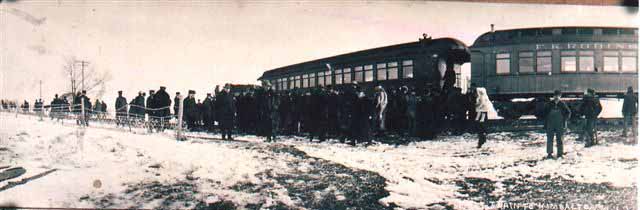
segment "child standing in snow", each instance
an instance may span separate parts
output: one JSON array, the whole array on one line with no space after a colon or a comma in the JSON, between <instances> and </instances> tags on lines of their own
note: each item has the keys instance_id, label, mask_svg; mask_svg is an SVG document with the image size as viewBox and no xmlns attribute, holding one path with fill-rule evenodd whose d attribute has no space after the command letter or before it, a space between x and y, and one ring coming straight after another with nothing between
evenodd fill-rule
<instances>
[{"instance_id":1,"label":"child standing in snow","mask_svg":"<svg viewBox=\"0 0 640 210\"><path fill-rule=\"evenodd\" d=\"M487 119L487 114L491 108L492 104L488 97L487 93L485 88L477 88L476 91L477 96L475 104L476 118L475 117L476 125L476 131L478 134L478 144L477 148L481 148L486 141L486 137L487 133L486 129L484 125Z\"/></svg>"}]
</instances>

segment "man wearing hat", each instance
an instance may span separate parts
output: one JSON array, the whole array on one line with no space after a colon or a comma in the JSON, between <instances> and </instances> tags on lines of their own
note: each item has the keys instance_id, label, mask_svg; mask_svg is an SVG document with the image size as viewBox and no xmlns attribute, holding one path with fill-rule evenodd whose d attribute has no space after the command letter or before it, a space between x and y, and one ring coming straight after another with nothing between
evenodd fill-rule
<instances>
[{"instance_id":1,"label":"man wearing hat","mask_svg":"<svg viewBox=\"0 0 640 210\"><path fill-rule=\"evenodd\" d=\"M156 124L156 127L158 131L162 132L168 124L169 119L171 115L170 110L171 100L169 95L166 91L166 87L160 85L160 89L156 92L154 96L156 112L156 117L158 117L158 124Z\"/></svg>"},{"instance_id":2,"label":"man wearing hat","mask_svg":"<svg viewBox=\"0 0 640 210\"><path fill-rule=\"evenodd\" d=\"M230 92L230 88L227 84L225 86L218 96L216 98L216 108L219 112L219 116L217 116L220 126L222 135L222 139L227 139L233 140L231 135L233 127L234 120L236 108L235 103L233 96Z\"/></svg>"},{"instance_id":3,"label":"man wearing hat","mask_svg":"<svg viewBox=\"0 0 640 210\"><path fill-rule=\"evenodd\" d=\"M214 101L213 97L211 93L207 93L206 97L203 102L203 118L204 128L209 132L213 132L214 124L213 120L214 118L214 113L213 115L214 107Z\"/></svg>"},{"instance_id":4,"label":"man wearing hat","mask_svg":"<svg viewBox=\"0 0 640 210\"><path fill-rule=\"evenodd\" d=\"M178 111L179 107L179 103L180 97L179 99L180 93L181 92L176 92L173 103L174 105L173 104L174 114L175 118L177 119L179 110Z\"/></svg>"},{"instance_id":5,"label":"man wearing hat","mask_svg":"<svg viewBox=\"0 0 640 210\"><path fill-rule=\"evenodd\" d=\"M545 125L547 136L547 158L553 158L553 150L554 136L557 147L557 157L560 158L563 156L563 144L562 139L565 128L566 130L567 122L571 116L571 112L567 105L564 102L560 101L562 92L561 94L560 90L555 90L553 100L547 103L544 110L545 121Z\"/></svg>"},{"instance_id":6,"label":"man wearing hat","mask_svg":"<svg viewBox=\"0 0 640 210\"><path fill-rule=\"evenodd\" d=\"M122 96L122 91L118 91L118 96L115 103L116 115L116 124L117 126L121 125L124 126L125 119L127 115L128 110L127 109L127 102L126 98Z\"/></svg>"},{"instance_id":7,"label":"man wearing hat","mask_svg":"<svg viewBox=\"0 0 640 210\"><path fill-rule=\"evenodd\" d=\"M628 132L629 123L631 123L632 137L637 137L637 121L636 116L638 108L638 97L634 92L633 87L629 86L625 95L624 98L622 110L622 113L624 117L623 126L623 137L626 137Z\"/></svg>"},{"instance_id":8,"label":"man wearing hat","mask_svg":"<svg viewBox=\"0 0 640 210\"><path fill-rule=\"evenodd\" d=\"M600 113L602 109L601 104L599 100L595 95L595 90L589 88L584 95L582 103L579 108L580 113L585 116L585 122L582 134L585 141L585 146L590 147L598 143L595 138L595 126L597 118Z\"/></svg>"},{"instance_id":9,"label":"man wearing hat","mask_svg":"<svg viewBox=\"0 0 640 210\"><path fill-rule=\"evenodd\" d=\"M188 93L187 97L184 99L183 104L183 120L187 123L188 129L193 131L194 128L195 130L196 125L196 121L198 117L197 114L198 113L196 100L195 99L195 93L197 93L193 90L189 90Z\"/></svg>"}]
</instances>

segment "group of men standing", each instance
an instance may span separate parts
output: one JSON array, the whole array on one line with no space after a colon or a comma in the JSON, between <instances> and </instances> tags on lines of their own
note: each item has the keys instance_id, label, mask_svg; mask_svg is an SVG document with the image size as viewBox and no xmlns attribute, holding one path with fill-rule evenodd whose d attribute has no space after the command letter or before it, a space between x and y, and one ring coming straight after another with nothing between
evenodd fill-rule
<instances>
[{"instance_id":1,"label":"group of men standing","mask_svg":"<svg viewBox=\"0 0 640 210\"><path fill-rule=\"evenodd\" d=\"M119 126L123 126L135 123L141 123L145 121L145 115L147 115L149 122L147 128L152 132L155 130L161 132L168 127L169 121L171 118L171 114L170 107L172 102L169 95L166 91L166 87L162 86L158 91L152 90L149 91L149 96L145 98L145 92L139 92L138 95L127 104L127 99L122 95L123 91L118 91L118 96L115 103L116 115L116 124Z\"/></svg>"}]
</instances>

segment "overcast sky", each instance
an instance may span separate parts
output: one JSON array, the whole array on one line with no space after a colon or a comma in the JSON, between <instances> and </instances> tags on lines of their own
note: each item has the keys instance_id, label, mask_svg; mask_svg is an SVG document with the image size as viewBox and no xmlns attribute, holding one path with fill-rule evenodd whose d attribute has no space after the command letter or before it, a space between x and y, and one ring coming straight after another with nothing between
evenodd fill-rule
<instances>
[{"instance_id":1,"label":"overcast sky","mask_svg":"<svg viewBox=\"0 0 640 210\"><path fill-rule=\"evenodd\" d=\"M498 29L551 26L615 26L638 27L638 14L621 7L512 4L463 3L455 2L344 2L332 1L298 2L203 1L190 3L141 1L121 3L90 1L42 1L0 3L0 98L33 101L38 95L38 81L43 80L43 97L48 104L54 94L66 92L70 89L67 77L63 70L65 58L74 57L91 62L90 68L113 75L103 96L94 91L89 98L104 98L112 109L117 90L123 90L129 100L140 90L158 89L160 85L165 85L172 96L176 91L185 92L189 89L197 90L199 99L207 92L212 92L215 85L227 82L242 83L257 83L256 79L266 70L309 60L370 48L415 41L425 32L434 37L454 37L470 45L481 34L489 30L492 22Z\"/></svg>"}]
</instances>

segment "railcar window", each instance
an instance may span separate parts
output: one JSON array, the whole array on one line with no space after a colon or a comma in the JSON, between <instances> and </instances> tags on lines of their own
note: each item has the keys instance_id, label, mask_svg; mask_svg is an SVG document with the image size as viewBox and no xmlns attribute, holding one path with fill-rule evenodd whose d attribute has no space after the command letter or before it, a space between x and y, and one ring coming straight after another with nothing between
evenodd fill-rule
<instances>
[{"instance_id":1,"label":"railcar window","mask_svg":"<svg viewBox=\"0 0 640 210\"><path fill-rule=\"evenodd\" d=\"M338 85L342 84L342 69L338 69L334 71L335 84Z\"/></svg>"},{"instance_id":2,"label":"railcar window","mask_svg":"<svg viewBox=\"0 0 640 210\"><path fill-rule=\"evenodd\" d=\"M325 83L326 85L330 85L334 84L332 82L332 78L331 71L325 71Z\"/></svg>"},{"instance_id":3,"label":"railcar window","mask_svg":"<svg viewBox=\"0 0 640 210\"><path fill-rule=\"evenodd\" d=\"M594 35L602 35L603 34L603 30L601 29L594 29Z\"/></svg>"},{"instance_id":4,"label":"railcar window","mask_svg":"<svg viewBox=\"0 0 640 210\"><path fill-rule=\"evenodd\" d=\"M316 77L315 73L311 73L309 76L309 87L315 87L316 85Z\"/></svg>"},{"instance_id":5,"label":"railcar window","mask_svg":"<svg viewBox=\"0 0 640 210\"><path fill-rule=\"evenodd\" d=\"M509 74L510 72L510 54L508 53L501 53L496 55L496 74Z\"/></svg>"},{"instance_id":6,"label":"railcar window","mask_svg":"<svg viewBox=\"0 0 640 210\"><path fill-rule=\"evenodd\" d=\"M552 32L553 35L561 35L562 33L562 29L553 29Z\"/></svg>"},{"instance_id":7,"label":"railcar window","mask_svg":"<svg viewBox=\"0 0 640 210\"><path fill-rule=\"evenodd\" d=\"M373 65L366 65L364 68L364 76L365 82L368 82L373 81Z\"/></svg>"},{"instance_id":8,"label":"railcar window","mask_svg":"<svg viewBox=\"0 0 640 210\"><path fill-rule=\"evenodd\" d=\"M301 87L301 83L300 78L301 77L297 76L295 78L295 86L296 88L300 88Z\"/></svg>"},{"instance_id":9,"label":"railcar window","mask_svg":"<svg viewBox=\"0 0 640 210\"><path fill-rule=\"evenodd\" d=\"M577 55L576 51L561 51L561 71L566 72L575 72L577 69L577 59L576 55Z\"/></svg>"},{"instance_id":10,"label":"railcar window","mask_svg":"<svg viewBox=\"0 0 640 210\"><path fill-rule=\"evenodd\" d=\"M305 88L309 87L308 78L308 74L304 74L306 75L303 75L302 83L302 87Z\"/></svg>"},{"instance_id":11,"label":"railcar window","mask_svg":"<svg viewBox=\"0 0 640 210\"><path fill-rule=\"evenodd\" d=\"M390 62L392 63L387 63L388 69L388 78L389 80L398 79L398 63L396 62Z\"/></svg>"},{"instance_id":12,"label":"railcar window","mask_svg":"<svg viewBox=\"0 0 640 210\"><path fill-rule=\"evenodd\" d=\"M583 72L591 72L595 71L594 52L595 51L580 51L579 54L579 70Z\"/></svg>"},{"instance_id":13,"label":"railcar window","mask_svg":"<svg viewBox=\"0 0 640 210\"><path fill-rule=\"evenodd\" d=\"M618 72L619 70L619 55L618 51L604 51L604 69L602 69L606 72Z\"/></svg>"},{"instance_id":14,"label":"railcar window","mask_svg":"<svg viewBox=\"0 0 640 210\"><path fill-rule=\"evenodd\" d=\"M343 82L346 84L351 83L351 68L344 68L343 71L343 80L344 78Z\"/></svg>"},{"instance_id":15,"label":"railcar window","mask_svg":"<svg viewBox=\"0 0 640 210\"><path fill-rule=\"evenodd\" d=\"M386 68L386 63L380 63L382 64L377 64L377 79L378 81L385 80L387 79Z\"/></svg>"},{"instance_id":16,"label":"railcar window","mask_svg":"<svg viewBox=\"0 0 640 210\"><path fill-rule=\"evenodd\" d=\"M295 82L294 77L289 77L288 83L289 85L289 89L293 89L295 86Z\"/></svg>"},{"instance_id":17,"label":"railcar window","mask_svg":"<svg viewBox=\"0 0 640 210\"><path fill-rule=\"evenodd\" d=\"M520 52L519 55L519 71L522 73L530 73L534 72L533 59L533 52Z\"/></svg>"},{"instance_id":18,"label":"railcar window","mask_svg":"<svg viewBox=\"0 0 640 210\"><path fill-rule=\"evenodd\" d=\"M318 85L321 86L325 86L325 81L324 83L325 79L324 72L318 72Z\"/></svg>"},{"instance_id":19,"label":"railcar window","mask_svg":"<svg viewBox=\"0 0 640 210\"><path fill-rule=\"evenodd\" d=\"M536 63L536 71L539 72L551 72L552 68L552 60L551 55L552 57L552 52L550 51L539 51L537 52Z\"/></svg>"},{"instance_id":20,"label":"railcar window","mask_svg":"<svg viewBox=\"0 0 640 210\"><path fill-rule=\"evenodd\" d=\"M636 72L637 70L637 61L638 63L637 56L637 52L635 51L622 51L622 57L621 59L622 63L621 70L624 72Z\"/></svg>"},{"instance_id":21,"label":"railcar window","mask_svg":"<svg viewBox=\"0 0 640 210\"><path fill-rule=\"evenodd\" d=\"M363 74L362 70L363 70L362 66L358 66L354 68L355 77L355 81L359 82L363 82Z\"/></svg>"},{"instance_id":22,"label":"railcar window","mask_svg":"<svg viewBox=\"0 0 640 210\"><path fill-rule=\"evenodd\" d=\"M412 78L414 77L413 70L413 61L411 60L406 60L402 62L402 63L403 78Z\"/></svg>"}]
</instances>

